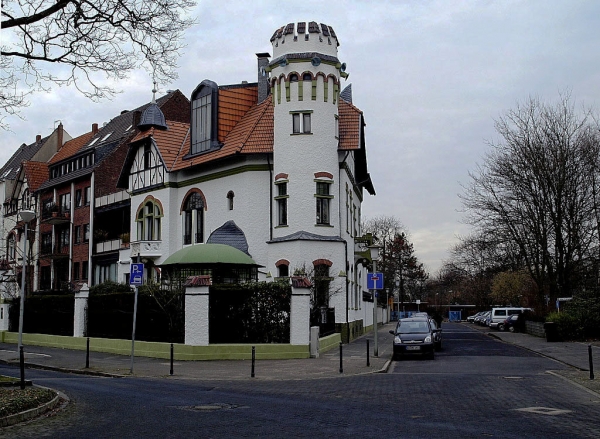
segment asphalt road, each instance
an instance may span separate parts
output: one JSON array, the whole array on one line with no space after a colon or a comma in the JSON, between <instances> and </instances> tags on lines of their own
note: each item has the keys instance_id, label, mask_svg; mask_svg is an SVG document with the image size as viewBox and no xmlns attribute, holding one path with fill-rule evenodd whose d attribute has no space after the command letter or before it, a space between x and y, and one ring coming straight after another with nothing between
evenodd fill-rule
<instances>
[{"instance_id":1,"label":"asphalt road","mask_svg":"<svg viewBox=\"0 0 600 439\"><path fill-rule=\"evenodd\" d=\"M72 399L67 408L51 417L0 430L0 437L114 438L137 437L278 437L361 437L421 437L425 438L506 437L557 438L600 437L600 398L546 371L567 367L559 363L499 341L462 325L444 324L444 348L433 361L415 358L393 362L388 373L323 379L280 381L215 381L90 377L35 370L27 371L35 383L62 390ZM19 374L17 369L0 365L1 374Z\"/></svg>"}]
</instances>

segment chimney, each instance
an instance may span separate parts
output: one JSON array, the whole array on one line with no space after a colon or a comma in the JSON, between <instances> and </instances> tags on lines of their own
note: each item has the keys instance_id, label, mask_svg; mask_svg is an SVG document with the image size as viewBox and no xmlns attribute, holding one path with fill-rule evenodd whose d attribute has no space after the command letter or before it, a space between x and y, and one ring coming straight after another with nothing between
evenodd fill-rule
<instances>
[{"instance_id":1,"label":"chimney","mask_svg":"<svg viewBox=\"0 0 600 439\"><path fill-rule=\"evenodd\" d=\"M41 135L39 134L37 135L36 136L36 143L39 143L41 140Z\"/></svg>"},{"instance_id":2,"label":"chimney","mask_svg":"<svg viewBox=\"0 0 600 439\"><path fill-rule=\"evenodd\" d=\"M140 110L135 110L133 114L133 118L132 125L134 129L138 129L137 128L140 122L142 113Z\"/></svg>"},{"instance_id":3,"label":"chimney","mask_svg":"<svg viewBox=\"0 0 600 439\"><path fill-rule=\"evenodd\" d=\"M56 131L57 131L57 151L61 149L63 145L64 133L64 131L62 123L59 123L59 124Z\"/></svg>"},{"instance_id":4,"label":"chimney","mask_svg":"<svg viewBox=\"0 0 600 439\"><path fill-rule=\"evenodd\" d=\"M270 91L269 82L269 76L266 70L267 66L268 67L270 55L269 53L257 53L256 55L258 59L258 103L263 102L268 96Z\"/></svg>"},{"instance_id":5,"label":"chimney","mask_svg":"<svg viewBox=\"0 0 600 439\"><path fill-rule=\"evenodd\" d=\"M94 135L98 133L98 123L93 123L92 126L92 135Z\"/></svg>"}]
</instances>

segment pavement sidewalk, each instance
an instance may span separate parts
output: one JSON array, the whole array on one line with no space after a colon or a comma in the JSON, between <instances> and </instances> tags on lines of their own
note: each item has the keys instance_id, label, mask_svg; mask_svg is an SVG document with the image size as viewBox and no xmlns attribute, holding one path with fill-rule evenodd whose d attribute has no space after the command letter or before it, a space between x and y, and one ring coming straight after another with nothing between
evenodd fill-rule
<instances>
[{"instance_id":1,"label":"pavement sidewalk","mask_svg":"<svg viewBox=\"0 0 600 439\"><path fill-rule=\"evenodd\" d=\"M374 338L372 332L358 338L342 346L342 373L340 373L340 351L338 347L320 355L319 358L288 360L256 360L254 369L255 377L251 378L252 360L192 361L176 361L173 367L174 375L170 376L170 360L141 357L134 357L133 376L209 380L240 380L245 379L278 380L330 378L381 372L385 372L391 360L393 335L389 334L389 330L395 328L395 321L378 327L378 356L374 358ZM40 368L103 376L131 376L131 357L90 351L89 369L85 368L86 352L84 351L33 346L24 346L26 367L31 368ZM0 363L18 365L19 358L15 344L0 343ZM370 347L369 360L371 365L367 366L367 339Z\"/></svg>"}]
</instances>

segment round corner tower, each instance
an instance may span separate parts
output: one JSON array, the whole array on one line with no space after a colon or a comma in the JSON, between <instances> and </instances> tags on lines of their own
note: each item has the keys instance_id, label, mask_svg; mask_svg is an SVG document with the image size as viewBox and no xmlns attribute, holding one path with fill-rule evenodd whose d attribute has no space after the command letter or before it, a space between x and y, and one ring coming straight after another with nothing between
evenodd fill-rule
<instances>
[{"instance_id":1,"label":"round corner tower","mask_svg":"<svg viewBox=\"0 0 600 439\"><path fill-rule=\"evenodd\" d=\"M340 76L344 76L342 64L337 57L338 39L332 27L314 22L289 23L276 31L272 36L273 58L266 70L270 72L270 85L274 108L274 196L276 205L273 237L279 237L302 231L323 235L339 235L339 208L338 105L340 90Z\"/></svg>"}]
</instances>

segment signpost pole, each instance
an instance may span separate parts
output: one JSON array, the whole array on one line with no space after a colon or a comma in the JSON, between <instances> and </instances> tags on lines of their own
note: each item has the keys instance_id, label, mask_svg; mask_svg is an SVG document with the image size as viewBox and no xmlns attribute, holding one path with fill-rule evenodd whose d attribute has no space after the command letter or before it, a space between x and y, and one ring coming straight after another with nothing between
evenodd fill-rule
<instances>
[{"instance_id":1,"label":"signpost pole","mask_svg":"<svg viewBox=\"0 0 600 439\"><path fill-rule=\"evenodd\" d=\"M378 341L377 318L377 307L378 295L378 291L376 288L373 292L373 312L374 334L374 357L378 357ZM376 265L376 261L374 258L373 263L373 273L377 273Z\"/></svg>"},{"instance_id":2,"label":"signpost pole","mask_svg":"<svg viewBox=\"0 0 600 439\"><path fill-rule=\"evenodd\" d=\"M138 286L142 285L143 281L143 263L130 264L130 285L134 285L135 294L134 299L133 322L132 337L131 356L130 369L130 373L133 374L134 364L134 346L135 342L136 320L137 316L138 296Z\"/></svg>"}]
</instances>

